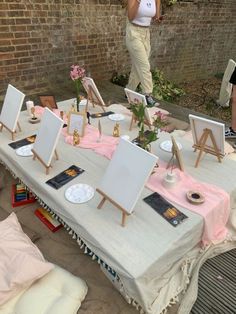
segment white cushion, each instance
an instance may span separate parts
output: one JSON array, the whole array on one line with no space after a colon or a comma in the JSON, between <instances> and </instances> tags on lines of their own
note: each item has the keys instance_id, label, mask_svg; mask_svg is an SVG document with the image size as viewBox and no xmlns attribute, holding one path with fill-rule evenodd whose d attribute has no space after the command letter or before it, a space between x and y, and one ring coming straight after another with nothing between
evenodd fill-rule
<instances>
[{"instance_id":1,"label":"white cushion","mask_svg":"<svg viewBox=\"0 0 236 314\"><path fill-rule=\"evenodd\" d=\"M11 300L0 306L0 313L3 314L76 314L87 293L87 285L83 280L73 275L60 267L55 265L56 267L43 277L37 281L29 288L21 292Z\"/></svg>"}]
</instances>

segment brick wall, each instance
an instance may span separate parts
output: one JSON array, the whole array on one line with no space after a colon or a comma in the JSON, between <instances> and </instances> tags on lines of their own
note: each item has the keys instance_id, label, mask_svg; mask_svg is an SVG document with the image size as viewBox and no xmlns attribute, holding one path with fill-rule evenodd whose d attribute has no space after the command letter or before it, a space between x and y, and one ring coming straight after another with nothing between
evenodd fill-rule
<instances>
[{"instance_id":1,"label":"brick wall","mask_svg":"<svg viewBox=\"0 0 236 314\"><path fill-rule=\"evenodd\" d=\"M12 84L28 95L46 92L50 86L69 83L69 68L72 63L84 64L86 68L94 79L109 79L114 71L126 73L129 69L129 58L124 45L125 19L125 12L118 0L1 0L0 7L0 99L4 97L8 82ZM236 28L236 0L196 0L192 1L182 1L172 7L165 8L166 17L164 22L160 25L152 27L152 54L151 59L152 67L160 67L169 78L176 81L193 79L197 77L206 77L224 70L229 58L236 59L236 44L235 40Z\"/></svg>"},{"instance_id":2,"label":"brick wall","mask_svg":"<svg viewBox=\"0 0 236 314\"><path fill-rule=\"evenodd\" d=\"M175 81L192 80L198 78L206 78L217 73L224 71L230 58L236 60L236 0L191 0L187 1L183 1L166 10L166 17L164 23L153 28L152 37L152 66L156 65L164 71L167 76Z\"/></svg>"}]
</instances>

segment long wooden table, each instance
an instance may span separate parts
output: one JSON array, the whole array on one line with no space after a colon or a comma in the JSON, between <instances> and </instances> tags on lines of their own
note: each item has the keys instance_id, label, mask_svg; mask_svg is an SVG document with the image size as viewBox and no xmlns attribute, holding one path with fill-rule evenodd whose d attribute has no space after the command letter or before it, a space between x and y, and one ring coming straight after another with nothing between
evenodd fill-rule
<instances>
[{"instance_id":1,"label":"long wooden table","mask_svg":"<svg viewBox=\"0 0 236 314\"><path fill-rule=\"evenodd\" d=\"M179 207L181 211L187 215L188 219L176 228L173 227L141 200L152 192L145 188L136 206L133 214L128 218L126 227L121 227L120 223L121 219L120 212L110 203L106 202L102 209L98 211L97 206L101 199L100 195L96 193L93 199L83 204L73 204L67 201L64 196L65 190L70 186L77 183L88 183L96 189L108 164L109 160L89 149L82 149L65 143L65 137L61 135L57 149L59 156L59 161L53 161L53 166L48 177L42 164L29 157L23 157L17 156L14 150L8 145L11 141L10 136L5 129L0 135L0 159L2 163L37 195L40 201L62 219L68 229L86 251L89 249L91 257L97 257L104 271L126 299L138 308L148 313L159 314L188 286L193 269L204 254L199 245L203 228L203 218L185 208ZM183 146L182 153L187 172L199 180L218 185L230 194L232 211L235 207L236 191L236 183L231 174L236 172L236 163L226 157L221 165L211 156L205 156L198 169L194 168L194 164L196 156L193 151L191 142L181 137L177 139ZM84 173L58 190L49 187L45 182L73 164L85 169ZM33 125L28 122L28 116L26 110L20 114L20 121L22 132L17 135L16 140L36 133L38 125ZM161 133L160 138L152 147L153 152L163 160L169 162L170 154L161 150L159 145L162 140L169 138L169 134ZM120 122L121 134L127 134L132 138L137 137L137 128L133 128L132 132L128 132L131 116L125 114L125 120ZM107 117L101 118L102 129L105 134L112 135L114 122ZM57 103L60 110L70 109L71 101ZM112 106L107 109L119 112L123 110L121 106ZM91 119L92 125L97 126L98 119ZM100 108L90 108L90 111L98 112Z\"/></svg>"}]
</instances>

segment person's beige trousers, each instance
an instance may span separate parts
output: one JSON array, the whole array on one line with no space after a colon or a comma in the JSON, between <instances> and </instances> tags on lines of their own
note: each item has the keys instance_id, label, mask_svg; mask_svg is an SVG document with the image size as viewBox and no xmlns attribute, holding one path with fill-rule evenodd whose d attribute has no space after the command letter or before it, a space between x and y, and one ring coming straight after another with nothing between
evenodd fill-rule
<instances>
[{"instance_id":1,"label":"person's beige trousers","mask_svg":"<svg viewBox=\"0 0 236 314\"><path fill-rule=\"evenodd\" d=\"M141 83L141 87L144 94L151 94L153 89L152 76L150 70L150 66L149 59L151 47L150 46L150 32L149 27L140 27L133 24L127 21L126 32L126 45L130 55L132 64L131 71L127 88L135 91L139 83Z\"/></svg>"}]
</instances>

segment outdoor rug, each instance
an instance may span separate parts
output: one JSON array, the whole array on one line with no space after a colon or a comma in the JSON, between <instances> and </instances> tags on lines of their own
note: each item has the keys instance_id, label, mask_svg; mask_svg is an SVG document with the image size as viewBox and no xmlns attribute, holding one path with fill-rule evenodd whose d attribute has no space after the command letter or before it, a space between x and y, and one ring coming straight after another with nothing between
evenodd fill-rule
<instances>
[{"instance_id":1,"label":"outdoor rug","mask_svg":"<svg viewBox=\"0 0 236 314\"><path fill-rule=\"evenodd\" d=\"M198 297L191 311L191 314L236 314L236 249L234 249L225 253L224 253L206 261L203 265L200 270L198 284Z\"/></svg>"}]
</instances>

